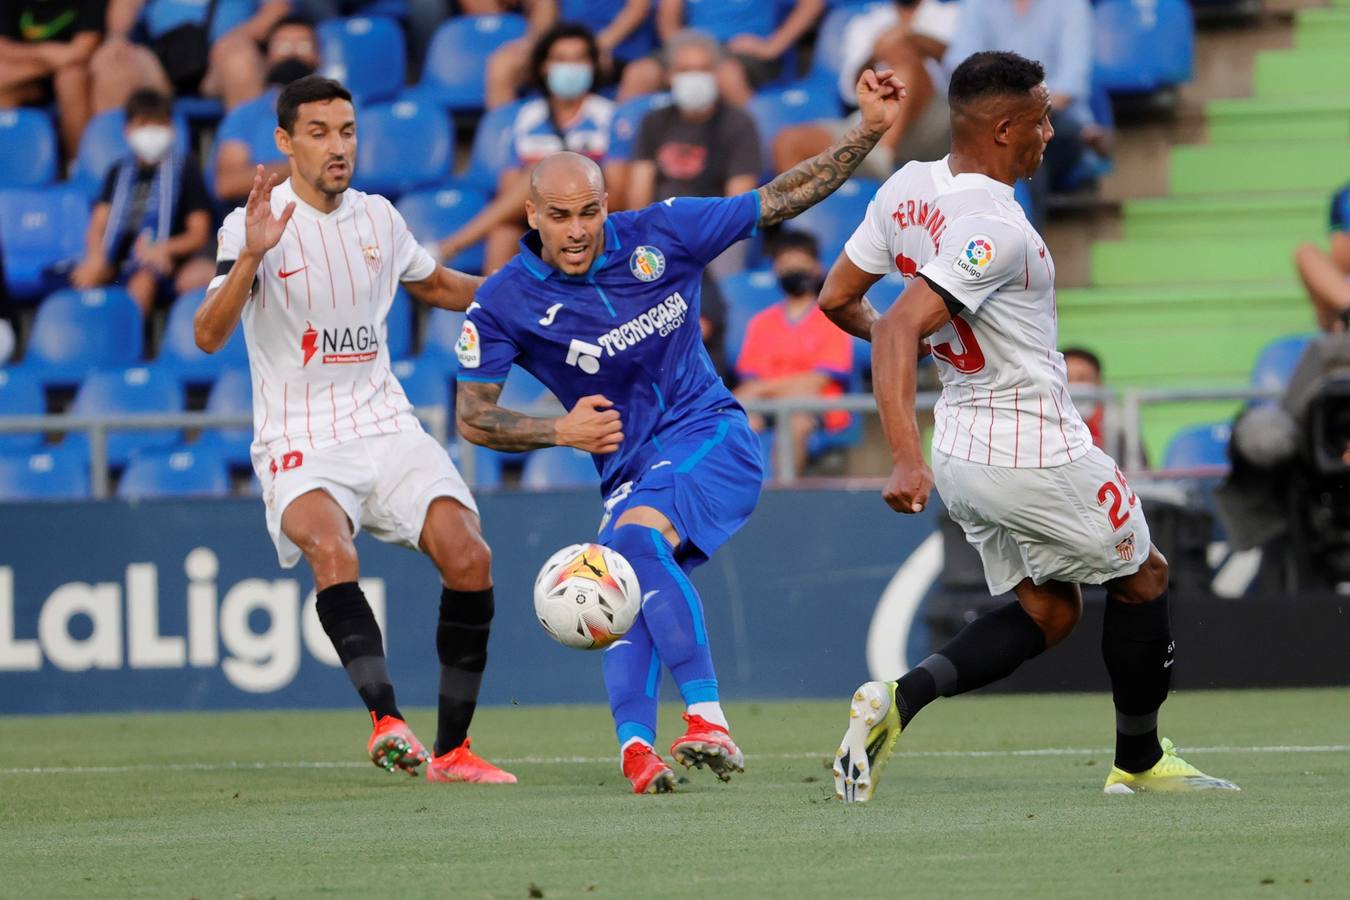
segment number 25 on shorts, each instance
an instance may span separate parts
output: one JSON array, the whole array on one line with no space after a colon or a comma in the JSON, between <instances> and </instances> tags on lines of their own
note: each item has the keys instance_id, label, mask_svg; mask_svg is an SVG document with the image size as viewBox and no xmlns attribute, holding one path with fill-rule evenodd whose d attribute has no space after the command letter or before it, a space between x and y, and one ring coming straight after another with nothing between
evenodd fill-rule
<instances>
[{"instance_id":1,"label":"number 25 on shorts","mask_svg":"<svg viewBox=\"0 0 1350 900\"><path fill-rule=\"evenodd\" d=\"M1112 529L1118 529L1131 517L1128 508L1122 513L1121 507L1125 504L1125 497L1128 497L1128 506L1132 508L1138 504L1138 498L1117 466L1115 472L1115 480L1103 483L1097 493L1098 506L1105 506L1109 498L1110 504L1108 514Z\"/></svg>"}]
</instances>

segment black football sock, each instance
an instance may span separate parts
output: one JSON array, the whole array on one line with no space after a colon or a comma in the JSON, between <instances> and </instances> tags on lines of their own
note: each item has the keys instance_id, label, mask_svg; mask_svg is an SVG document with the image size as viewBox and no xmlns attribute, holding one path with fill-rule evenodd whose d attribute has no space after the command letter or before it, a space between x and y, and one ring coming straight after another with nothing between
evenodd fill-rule
<instances>
[{"instance_id":1,"label":"black football sock","mask_svg":"<svg viewBox=\"0 0 1350 900\"><path fill-rule=\"evenodd\" d=\"M378 719L388 715L403 719L396 703L394 689L389 675L379 626L363 593L356 582L344 582L318 591L316 607L321 624L333 643L343 666L369 711Z\"/></svg>"},{"instance_id":2,"label":"black football sock","mask_svg":"<svg viewBox=\"0 0 1350 900\"><path fill-rule=\"evenodd\" d=\"M897 681L897 697L902 727L938 696L952 696L980 688L1009 675L1023 662L1040 654L1046 647L1044 632L1015 600L969 623L948 643Z\"/></svg>"},{"instance_id":3,"label":"black football sock","mask_svg":"<svg viewBox=\"0 0 1350 900\"><path fill-rule=\"evenodd\" d=\"M1157 714L1170 688L1174 646L1171 634L1168 595L1165 590L1157 599L1144 603L1126 603L1109 594L1106 602L1102 639L1102 652L1111 681L1117 724L1115 765L1126 772L1142 772L1152 767L1162 756L1157 730Z\"/></svg>"},{"instance_id":4,"label":"black football sock","mask_svg":"<svg viewBox=\"0 0 1350 900\"><path fill-rule=\"evenodd\" d=\"M486 662L490 625L494 610L493 588L464 592L443 587L436 641L441 667L438 706L438 726L434 749L435 756L440 756L463 744L475 710Z\"/></svg>"}]
</instances>

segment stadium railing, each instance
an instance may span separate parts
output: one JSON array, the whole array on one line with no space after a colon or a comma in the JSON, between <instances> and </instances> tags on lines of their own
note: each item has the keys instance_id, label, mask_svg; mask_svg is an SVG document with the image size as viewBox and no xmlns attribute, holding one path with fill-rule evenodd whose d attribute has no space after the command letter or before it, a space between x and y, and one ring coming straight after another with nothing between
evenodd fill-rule
<instances>
[{"instance_id":1,"label":"stadium railing","mask_svg":"<svg viewBox=\"0 0 1350 900\"><path fill-rule=\"evenodd\" d=\"M108 456L109 432L148 429L192 430L252 427L252 416L191 413L107 417L58 415L0 417L0 433L85 433L89 439L91 493L96 500L112 495ZM1242 387L1236 388L1164 389L1080 389L1071 392L1076 403L1099 402L1106 406L1105 425L1107 446L1125 446L1124 470L1133 474L1145 472L1141 420L1144 407L1154 404L1279 399L1281 390ZM747 410L767 416L782 417L801 412L817 414L838 410L867 415L877 414L874 395L857 393L830 397L759 400L745 403ZM792 429L774 429L775 482L792 483L800 477L793 467ZM446 445L452 433L451 410L447 407L423 406L414 411L437 440ZM456 463L469 485L476 484L474 453L462 453ZM914 409L919 413L931 413L940 396L940 392L919 392ZM554 400L521 412L546 415L561 412Z\"/></svg>"}]
</instances>

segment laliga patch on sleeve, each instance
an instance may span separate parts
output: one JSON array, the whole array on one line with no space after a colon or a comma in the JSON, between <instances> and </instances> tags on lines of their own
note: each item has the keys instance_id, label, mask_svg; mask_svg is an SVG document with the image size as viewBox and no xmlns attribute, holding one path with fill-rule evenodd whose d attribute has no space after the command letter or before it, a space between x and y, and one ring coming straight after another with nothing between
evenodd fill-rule
<instances>
[{"instance_id":1,"label":"laliga patch on sleeve","mask_svg":"<svg viewBox=\"0 0 1350 900\"><path fill-rule=\"evenodd\" d=\"M476 325L471 321L466 320L455 346L457 358L461 366L465 368L478 368L481 363L481 343Z\"/></svg>"},{"instance_id":2,"label":"laliga patch on sleeve","mask_svg":"<svg viewBox=\"0 0 1350 900\"><path fill-rule=\"evenodd\" d=\"M971 237L963 248L959 250L953 265L954 270L968 280L979 280L988 272L995 255L995 248L991 238L982 234L976 234Z\"/></svg>"}]
</instances>

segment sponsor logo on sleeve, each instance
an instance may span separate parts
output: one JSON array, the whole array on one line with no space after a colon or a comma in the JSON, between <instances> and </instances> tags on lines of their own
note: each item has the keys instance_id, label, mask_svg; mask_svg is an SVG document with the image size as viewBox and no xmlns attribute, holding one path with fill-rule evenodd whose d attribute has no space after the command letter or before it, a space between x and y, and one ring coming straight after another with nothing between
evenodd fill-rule
<instances>
[{"instance_id":1,"label":"sponsor logo on sleeve","mask_svg":"<svg viewBox=\"0 0 1350 900\"><path fill-rule=\"evenodd\" d=\"M459 338L455 347L458 360L461 366L465 368L478 368L481 363L481 343L476 325L471 321L465 321Z\"/></svg>"},{"instance_id":2,"label":"sponsor logo on sleeve","mask_svg":"<svg viewBox=\"0 0 1350 900\"><path fill-rule=\"evenodd\" d=\"M953 265L954 270L968 280L979 280L986 274L995 256L995 247L990 237L978 234L971 237L963 249L959 251Z\"/></svg>"}]
</instances>

